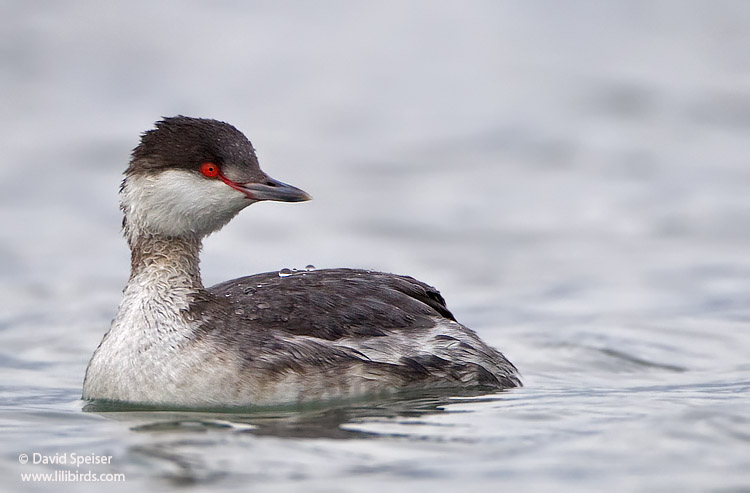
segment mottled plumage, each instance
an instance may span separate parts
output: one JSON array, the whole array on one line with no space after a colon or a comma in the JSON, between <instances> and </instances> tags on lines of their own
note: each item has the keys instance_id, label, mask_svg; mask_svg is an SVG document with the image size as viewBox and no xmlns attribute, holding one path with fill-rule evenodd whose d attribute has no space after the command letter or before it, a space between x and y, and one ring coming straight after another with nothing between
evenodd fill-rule
<instances>
[{"instance_id":1,"label":"mottled plumage","mask_svg":"<svg viewBox=\"0 0 750 493\"><path fill-rule=\"evenodd\" d=\"M274 272L246 277L220 284L209 289L208 293L214 296L194 305L197 311L210 314L221 302L223 313L230 314L223 324L206 324L202 330L218 344L237 345L245 358L245 367L259 370L306 372L306 367L336 366L343 364L360 364L395 387L416 386L458 386L473 385L500 388L518 386L514 367L499 353L482 342L474 332L456 322L438 291L410 277L362 270L334 269L296 272L287 277ZM295 339L301 344L292 348L284 347ZM257 354L258 345L266 349Z\"/></svg>"},{"instance_id":2,"label":"mottled plumage","mask_svg":"<svg viewBox=\"0 0 750 493\"><path fill-rule=\"evenodd\" d=\"M502 389L521 385L515 368L501 353L486 345L475 333L457 322L437 289L407 276L351 269L307 270L284 275L274 272L239 278L204 290L198 265L202 237L219 229L243 208L259 200L302 201L310 198L303 191L271 179L260 170L251 143L233 126L212 120L177 117L157 122L157 128L146 133L135 150L121 190L125 233L132 251L131 275L115 320L91 359L84 383L84 397L151 405L198 407L264 405L358 396L421 388L471 388Z\"/></svg>"}]
</instances>

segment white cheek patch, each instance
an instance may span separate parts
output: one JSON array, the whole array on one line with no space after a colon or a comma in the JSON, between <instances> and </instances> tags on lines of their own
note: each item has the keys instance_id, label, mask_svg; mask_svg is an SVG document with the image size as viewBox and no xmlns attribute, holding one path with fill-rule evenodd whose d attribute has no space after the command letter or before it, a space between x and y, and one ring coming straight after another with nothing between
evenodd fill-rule
<instances>
[{"instance_id":1,"label":"white cheek patch","mask_svg":"<svg viewBox=\"0 0 750 493\"><path fill-rule=\"evenodd\" d=\"M122 206L127 218L128 232L160 234L175 236L194 234L202 237L221 228L241 210L253 202L244 194L228 186L218 179L209 179L186 170L167 170L157 174L141 176L132 176L127 178L122 191Z\"/></svg>"}]
</instances>

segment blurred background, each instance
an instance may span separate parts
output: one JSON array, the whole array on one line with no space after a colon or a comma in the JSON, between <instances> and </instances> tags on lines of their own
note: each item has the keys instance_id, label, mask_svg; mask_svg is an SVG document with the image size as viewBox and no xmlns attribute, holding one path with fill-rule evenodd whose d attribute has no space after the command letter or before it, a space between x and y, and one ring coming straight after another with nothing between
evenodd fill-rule
<instances>
[{"instance_id":1,"label":"blurred background","mask_svg":"<svg viewBox=\"0 0 750 493\"><path fill-rule=\"evenodd\" d=\"M368 490L368 480L421 480L440 479L443 490L461 484L580 488L747 487L750 386L750 255L750 3L739 1L323 1L137 1L115 3L86 1L0 2L0 307L0 379L5 427L14 430L3 449L16 476L19 444L34 443L53 450L81 419L77 401L86 364L114 314L129 270L129 253L121 234L117 191L132 148L157 118L179 114L232 122L252 140L266 173L311 192L315 200L304 204L256 204L205 242L202 269L206 286L245 274L286 268L351 266L409 274L439 287L457 318L504 352L522 371L527 388L505 395L489 407L475 407L470 425L444 413L444 428L417 428L398 418L368 424L367 433L414 435L430 443L471 443L470 450L455 445L431 455L411 441L349 444L360 456L335 443L261 445L282 463L290 447L299 446L288 470L306 471L313 486L324 488L344 478ZM84 414L87 421L75 440L86 453L94 433L114 436L120 466L146 485L173 472L136 464L129 427ZM197 452L202 467L178 471L214 486L214 476L244 479L247 443L238 440L236 454L219 466ZM267 486L299 488L285 467L254 479ZM401 448L402 467L393 467L391 445ZM445 478L436 472L445 460L454 464ZM46 426L30 435L29 427L38 421ZM47 417L28 421L30 409ZM358 483L364 463L371 475Z\"/></svg>"}]
</instances>

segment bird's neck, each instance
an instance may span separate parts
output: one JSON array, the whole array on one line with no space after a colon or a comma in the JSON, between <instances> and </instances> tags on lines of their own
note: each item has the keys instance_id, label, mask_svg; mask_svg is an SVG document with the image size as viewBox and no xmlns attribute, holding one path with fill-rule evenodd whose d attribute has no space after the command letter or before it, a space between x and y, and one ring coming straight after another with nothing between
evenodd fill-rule
<instances>
[{"instance_id":1,"label":"bird's neck","mask_svg":"<svg viewBox=\"0 0 750 493\"><path fill-rule=\"evenodd\" d=\"M202 242L197 238L169 237L154 235L129 236L132 255L130 278L123 292L123 298L108 337L112 346L126 352L141 352L148 348L160 346L174 347L182 343L191 333L189 312L196 297L203 289L199 268L199 253ZM139 335L134 339L133 334Z\"/></svg>"},{"instance_id":2,"label":"bird's neck","mask_svg":"<svg viewBox=\"0 0 750 493\"><path fill-rule=\"evenodd\" d=\"M148 285L152 288L183 291L196 292L203 289L199 266L199 255L201 247L201 239L196 237L175 237L155 235L141 235L130 238L131 256L131 272L129 286L135 284L142 286Z\"/></svg>"},{"instance_id":3,"label":"bird's neck","mask_svg":"<svg viewBox=\"0 0 750 493\"><path fill-rule=\"evenodd\" d=\"M115 395L118 399L127 400L141 391L140 382L163 378L167 383L172 376L163 374L180 347L189 343L199 322L191 311L192 305L203 289L199 269L199 252L202 244L199 238L170 237L154 235L128 236L131 249L131 276L123 292L123 299L110 329L90 361L84 386L84 393L95 393L102 396Z\"/></svg>"}]
</instances>

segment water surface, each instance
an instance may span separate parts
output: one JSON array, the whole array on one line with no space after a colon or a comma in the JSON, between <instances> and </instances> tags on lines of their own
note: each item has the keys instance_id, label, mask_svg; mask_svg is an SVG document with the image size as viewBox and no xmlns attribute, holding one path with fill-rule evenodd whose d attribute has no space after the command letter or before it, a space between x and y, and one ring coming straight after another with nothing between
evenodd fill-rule
<instances>
[{"instance_id":1,"label":"water surface","mask_svg":"<svg viewBox=\"0 0 750 493\"><path fill-rule=\"evenodd\" d=\"M0 465L7 490L102 490L101 482L23 482L22 474L66 471L124 475L125 482L107 484L106 488L208 491L496 491L508 489L527 491L744 491L750 488L750 226L750 6L741 2L506 2L343 3L135 2L110 7L89 2L5 3L0 21L0 87L4 95L0 131L3 155L0 177ZM83 410L79 391L86 364L113 316L129 271L128 251L120 234L116 192L131 148L159 116L179 113L228 120L249 134L266 172L309 191L316 199L306 204L257 204L205 243L202 268L206 285L247 274L289 268L350 266L410 274L439 287L456 317L506 354L522 371L525 388L484 396L417 395L318 406L211 413ZM112 463L85 466L20 464L21 455L109 455Z\"/></svg>"}]
</instances>

